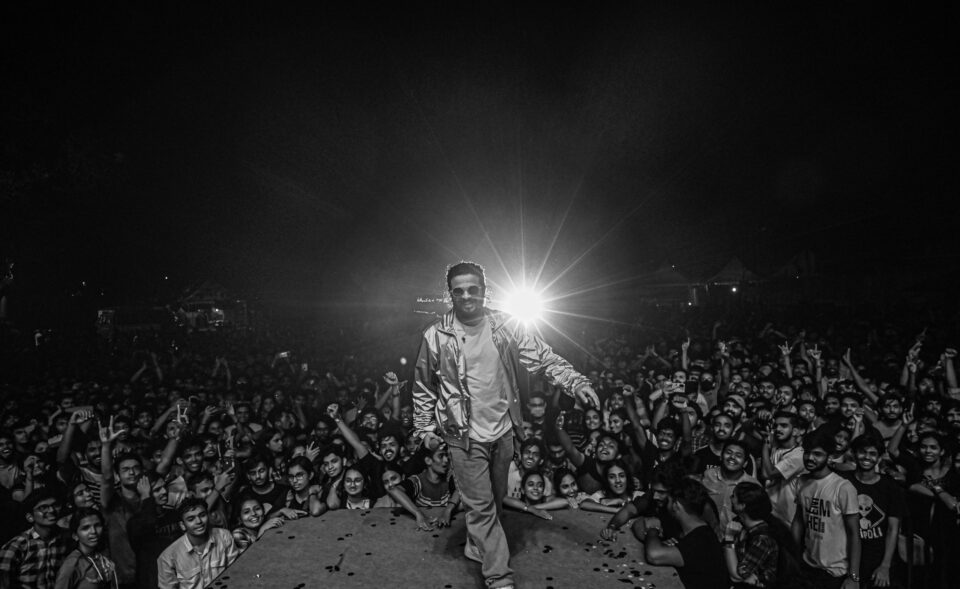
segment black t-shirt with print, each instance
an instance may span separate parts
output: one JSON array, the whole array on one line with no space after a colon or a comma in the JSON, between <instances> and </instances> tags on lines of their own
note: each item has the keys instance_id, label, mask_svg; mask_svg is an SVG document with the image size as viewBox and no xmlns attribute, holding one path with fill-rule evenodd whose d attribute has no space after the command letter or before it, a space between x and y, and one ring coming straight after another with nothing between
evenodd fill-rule
<instances>
[{"instance_id":1,"label":"black t-shirt with print","mask_svg":"<svg viewBox=\"0 0 960 589\"><path fill-rule=\"evenodd\" d=\"M603 488L601 481L602 477L600 464L592 457L585 456L584 461L578 469L576 474L580 490L589 494L591 494Z\"/></svg>"},{"instance_id":2,"label":"black t-shirt with print","mask_svg":"<svg viewBox=\"0 0 960 589\"><path fill-rule=\"evenodd\" d=\"M888 477L883 475L875 483L867 484L858 480L852 472L845 477L856 487L860 515L859 530L861 541L861 571L873 571L883 559L888 531L889 517L902 518L906 507L906 495L900 485Z\"/></svg>"},{"instance_id":3,"label":"black t-shirt with print","mask_svg":"<svg viewBox=\"0 0 960 589\"><path fill-rule=\"evenodd\" d=\"M281 508L285 507L286 503L287 493L291 487L274 482L272 490L262 494L256 491L250 486L244 488L239 495L237 505L240 505L244 497L255 497L263 504L264 510L267 515Z\"/></svg>"}]
</instances>

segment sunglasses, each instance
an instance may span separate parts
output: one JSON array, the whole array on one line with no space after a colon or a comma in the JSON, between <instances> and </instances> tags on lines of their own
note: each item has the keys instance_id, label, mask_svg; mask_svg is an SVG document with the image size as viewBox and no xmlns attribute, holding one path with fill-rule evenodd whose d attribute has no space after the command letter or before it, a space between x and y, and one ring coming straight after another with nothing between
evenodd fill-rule
<instances>
[{"instance_id":1,"label":"sunglasses","mask_svg":"<svg viewBox=\"0 0 960 589\"><path fill-rule=\"evenodd\" d=\"M482 292L482 288L478 286L471 286L466 289L460 288L461 287L454 288L450 291L452 296L456 298L461 298L468 294L471 296L479 296Z\"/></svg>"}]
</instances>

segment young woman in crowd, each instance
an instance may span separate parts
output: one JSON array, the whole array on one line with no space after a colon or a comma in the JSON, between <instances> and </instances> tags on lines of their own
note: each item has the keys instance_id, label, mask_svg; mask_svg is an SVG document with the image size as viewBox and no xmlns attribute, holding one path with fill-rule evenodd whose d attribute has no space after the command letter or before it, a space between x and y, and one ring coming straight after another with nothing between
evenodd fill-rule
<instances>
[{"instance_id":1,"label":"young woman in crowd","mask_svg":"<svg viewBox=\"0 0 960 589\"><path fill-rule=\"evenodd\" d=\"M521 495L519 499L507 496L503 500L503 505L547 520L551 520L554 518L548 511L570 508L570 503L566 497L558 497L546 498L544 494L545 480L541 472L534 470L524 473L521 482Z\"/></svg>"},{"instance_id":2,"label":"young woman in crowd","mask_svg":"<svg viewBox=\"0 0 960 589\"><path fill-rule=\"evenodd\" d=\"M956 573L948 555L956 553L956 547L960 540L960 527L958 523L957 499L960 495L960 474L953 469L953 456L946 446L945 437L935 432L925 432L919 436L919 462L907 475L909 512L913 532L923 539L924 556L916 555L917 560L926 563L932 558L932 564L925 566L927 581L946 587L949 578Z\"/></svg>"},{"instance_id":3,"label":"young woman in crowd","mask_svg":"<svg viewBox=\"0 0 960 589\"><path fill-rule=\"evenodd\" d=\"M630 473L628 466L622 459L616 459L603 467L601 479L602 489L594 493L580 504L581 509L589 511L595 511L607 513L615 513L637 496L643 493L636 489L634 477Z\"/></svg>"},{"instance_id":4,"label":"young woman in crowd","mask_svg":"<svg viewBox=\"0 0 960 589\"><path fill-rule=\"evenodd\" d=\"M566 500L571 509L579 509L582 503L591 496L589 494L580 490L575 471L564 468L554 472L554 488L556 492L556 496Z\"/></svg>"},{"instance_id":5,"label":"young woman in crowd","mask_svg":"<svg viewBox=\"0 0 960 589\"><path fill-rule=\"evenodd\" d=\"M238 519L239 525L233 529L232 534L239 550L243 551L258 540L269 530L282 526L286 521L282 516L265 517L263 504L255 497L246 497L239 502L238 509Z\"/></svg>"},{"instance_id":6,"label":"young woman in crowd","mask_svg":"<svg viewBox=\"0 0 960 589\"><path fill-rule=\"evenodd\" d=\"M326 504L321 497L321 487L313 483L313 464L305 456L298 456L290 461L287 467L287 477L290 487L286 502L286 507L299 511L304 511L315 517L323 514L328 509Z\"/></svg>"},{"instance_id":7,"label":"young woman in crowd","mask_svg":"<svg viewBox=\"0 0 960 589\"><path fill-rule=\"evenodd\" d=\"M587 408L583 414L584 438L581 447L577 448L586 456L591 457L595 455L597 441L602 430L604 421L602 413L598 410L593 408Z\"/></svg>"},{"instance_id":8,"label":"young woman in crowd","mask_svg":"<svg viewBox=\"0 0 960 589\"><path fill-rule=\"evenodd\" d=\"M118 589L115 564L102 551L106 536L104 532L105 524L103 516L98 510L89 508L80 508L71 516L70 529L72 537L76 543L76 548L67 555L60 568L54 587L58 589Z\"/></svg>"}]
</instances>

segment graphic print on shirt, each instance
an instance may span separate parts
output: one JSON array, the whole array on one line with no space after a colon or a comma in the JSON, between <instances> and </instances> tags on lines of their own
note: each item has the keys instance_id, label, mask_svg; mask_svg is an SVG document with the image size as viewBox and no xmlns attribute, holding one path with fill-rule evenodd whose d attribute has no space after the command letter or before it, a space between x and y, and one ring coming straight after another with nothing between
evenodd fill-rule
<instances>
[{"instance_id":1,"label":"graphic print on shirt","mask_svg":"<svg viewBox=\"0 0 960 589\"><path fill-rule=\"evenodd\" d=\"M831 517L832 507L831 501L817 497L812 497L806 511L806 530L813 536L822 540L825 529L824 519Z\"/></svg>"},{"instance_id":2,"label":"graphic print on shirt","mask_svg":"<svg viewBox=\"0 0 960 589\"><path fill-rule=\"evenodd\" d=\"M865 494L858 494L858 508L860 516L859 525L861 539L874 539L884 537L886 525L885 526L886 515L877 503L874 502L873 498Z\"/></svg>"}]
</instances>

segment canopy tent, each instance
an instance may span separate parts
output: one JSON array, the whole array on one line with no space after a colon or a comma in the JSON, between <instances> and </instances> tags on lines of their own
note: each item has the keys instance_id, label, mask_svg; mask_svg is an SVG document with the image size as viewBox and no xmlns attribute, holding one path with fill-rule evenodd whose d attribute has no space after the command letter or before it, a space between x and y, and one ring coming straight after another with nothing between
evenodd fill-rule
<instances>
[{"instance_id":1,"label":"canopy tent","mask_svg":"<svg viewBox=\"0 0 960 589\"><path fill-rule=\"evenodd\" d=\"M761 281L761 277L748 269L743 264L737 257L733 257L728 262L717 274L705 281L707 284L726 285L737 285L747 283L756 283Z\"/></svg>"},{"instance_id":2,"label":"canopy tent","mask_svg":"<svg viewBox=\"0 0 960 589\"><path fill-rule=\"evenodd\" d=\"M248 322L247 303L241 298L213 280L206 280L186 288L178 301L179 306L178 315L181 320L193 327L202 328L227 324L238 326L246 326Z\"/></svg>"},{"instance_id":3,"label":"canopy tent","mask_svg":"<svg viewBox=\"0 0 960 589\"><path fill-rule=\"evenodd\" d=\"M649 302L675 304L687 304L696 299L695 289L697 285L675 269L673 265L665 261L656 271L644 277L638 281L637 293L641 299Z\"/></svg>"}]
</instances>

